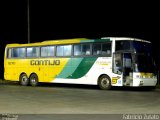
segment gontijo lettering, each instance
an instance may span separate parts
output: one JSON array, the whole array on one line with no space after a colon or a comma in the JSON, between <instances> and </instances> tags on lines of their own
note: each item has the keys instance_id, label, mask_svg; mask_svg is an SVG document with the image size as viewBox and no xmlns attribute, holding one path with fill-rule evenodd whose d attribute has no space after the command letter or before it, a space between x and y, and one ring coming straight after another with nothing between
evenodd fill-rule
<instances>
[{"instance_id":1,"label":"gontijo lettering","mask_svg":"<svg viewBox=\"0 0 160 120\"><path fill-rule=\"evenodd\" d=\"M60 60L31 60L30 63L30 65L60 65Z\"/></svg>"}]
</instances>

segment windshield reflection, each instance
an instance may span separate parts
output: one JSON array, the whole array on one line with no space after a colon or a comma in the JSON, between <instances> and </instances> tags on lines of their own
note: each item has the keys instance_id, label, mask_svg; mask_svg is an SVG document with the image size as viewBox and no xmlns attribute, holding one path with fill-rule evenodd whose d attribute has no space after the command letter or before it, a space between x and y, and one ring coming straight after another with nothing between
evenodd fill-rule
<instances>
[{"instance_id":1,"label":"windshield reflection","mask_svg":"<svg viewBox=\"0 0 160 120\"><path fill-rule=\"evenodd\" d=\"M155 65L153 60L151 56L150 57L150 53L149 55L139 54L140 55L135 55L135 72L154 72L155 70Z\"/></svg>"}]
</instances>

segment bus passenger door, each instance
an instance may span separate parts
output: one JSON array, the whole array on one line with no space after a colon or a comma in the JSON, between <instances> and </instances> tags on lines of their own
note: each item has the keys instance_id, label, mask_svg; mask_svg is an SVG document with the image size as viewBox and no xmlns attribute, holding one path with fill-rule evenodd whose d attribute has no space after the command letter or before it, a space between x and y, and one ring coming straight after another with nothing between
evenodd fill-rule
<instances>
[{"instance_id":1,"label":"bus passenger door","mask_svg":"<svg viewBox=\"0 0 160 120\"><path fill-rule=\"evenodd\" d=\"M112 72L113 74L112 75L111 82L112 86L123 86L123 54L121 53L114 53L113 55Z\"/></svg>"},{"instance_id":2,"label":"bus passenger door","mask_svg":"<svg viewBox=\"0 0 160 120\"><path fill-rule=\"evenodd\" d=\"M130 53L123 53L123 85L126 86L132 86L133 84L133 67L132 58L132 54Z\"/></svg>"},{"instance_id":3,"label":"bus passenger door","mask_svg":"<svg viewBox=\"0 0 160 120\"><path fill-rule=\"evenodd\" d=\"M113 66L112 70L113 72L112 81L112 85L115 86L132 86L133 82L133 70L132 55L131 53L114 53L113 56Z\"/></svg>"}]
</instances>

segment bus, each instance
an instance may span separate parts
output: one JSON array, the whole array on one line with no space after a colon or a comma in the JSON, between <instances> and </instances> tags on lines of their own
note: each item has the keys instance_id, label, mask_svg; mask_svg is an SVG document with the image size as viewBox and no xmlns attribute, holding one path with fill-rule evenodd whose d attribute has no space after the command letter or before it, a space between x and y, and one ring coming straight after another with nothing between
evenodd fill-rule
<instances>
[{"instance_id":1,"label":"bus","mask_svg":"<svg viewBox=\"0 0 160 120\"><path fill-rule=\"evenodd\" d=\"M151 43L152 42L136 38L124 37L103 37L98 39L80 38L67 39L53 40L48 40L41 42L22 44L7 44L5 48L4 63L4 79L12 81L19 81L21 85L25 86L29 85L33 86L37 86L39 82L54 83L77 84L98 85L100 89L107 90L114 86L120 86L141 87L146 86L155 87L157 82L156 66L152 54L152 50Z\"/></svg>"}]
</instances>

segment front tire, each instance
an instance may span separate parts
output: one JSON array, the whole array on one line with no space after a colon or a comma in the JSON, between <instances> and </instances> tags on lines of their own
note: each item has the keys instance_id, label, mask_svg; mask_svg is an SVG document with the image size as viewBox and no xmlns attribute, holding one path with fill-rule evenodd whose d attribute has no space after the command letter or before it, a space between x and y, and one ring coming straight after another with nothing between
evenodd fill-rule
<instances>
[{"instance_id":1,"label":"front tire","mask_svg":"<svg viewBox=\"0 0 160 120\"><path fill-rule=\"evenodd\" d=\"M37 86L38 84L38 76L35 74L31 74L30 79L30 85L33 86Z\"/></svg>"},{"instance_id":2,"label":"front tire","mask_svg":"<svg viewBox=\"0 0 160 120\"><path fill-rule=\"evenodd\" d=\"M29 84L29 80L26 74L24 73L20 75L20 79L19 80L21 85L23 86L27 86Z\"/></svg>"},{"instance_id":3,"label":"front tire","mask_svg":"<svg viewBox=\"0 0 160 120\"><path fill-rule=\"evenodd\" d=\"M108 90L111 89L111 79L106 75L104 75L100 77L98 81L98 86L99 84L100 89L104 90Z\"/></svg>"}]
</instances>

